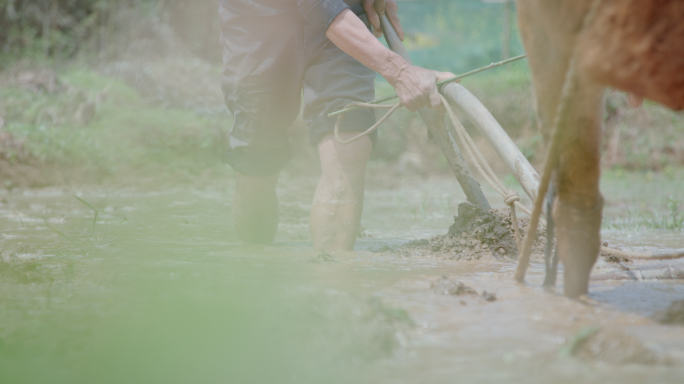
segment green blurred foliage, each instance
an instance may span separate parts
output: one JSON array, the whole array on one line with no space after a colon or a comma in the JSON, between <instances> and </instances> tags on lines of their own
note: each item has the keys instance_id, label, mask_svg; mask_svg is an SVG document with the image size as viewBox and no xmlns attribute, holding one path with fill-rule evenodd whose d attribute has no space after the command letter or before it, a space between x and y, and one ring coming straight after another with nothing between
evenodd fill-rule
<instances>
[{"instance_id":1,"label":"green blurred foliage","mask_svg":"<svg viewBox=\"0 0 684 384\"><path fill-rule=\"evenodd\" d=\"M484 3L479 0L451 0L447 1L399 1L399 14L406 37L405 41L413 60L418 65L441 71L464 72L502 59L505 29L508 25L510 38L508 52L510 57L524 53L517 29L515 10L512 6L509 13L506 12L506 6L501 3Z\"/></svg>"},{"instance_id":2,"label":"green blurred foliage","mask_svg":"<svg viewBox=\"0 0 684 384\"><path fill-rule=\"evenodd\" d=\"M77 171L73 177L82 181L98 182L122 175L130 179L151 177L160 173L195 175L207 170L223 170L222 154L226 146L225 129L228 123L225 116L200 115L195 111L177 108L164 108L145 103L138 92L122 81L102 75L84 68L74 68L61 76L61 91L52 93L37 92L18 86L7 86L0 88L0 105L6 112L5 118L8 122L4 130L25 141L24 146L33 158L45 163ZM92 111L90 116L82 116L89 107Z\"/></svg>"},{"instance_id":3,"label":"green blurred foliage","mask_svg":"<svg viewBox=\"0 0 684 384\"><path fill-rule=\"evenodd\" d=\"M95 53L110 58L119 54L126 45L140 38L158 37L168 31L161 31L166 27L196 54L218 61L221 57L218 42L219 31L216 1L212 0L108 0L0 0L0 58L0 65L7 65L18 58L43 59L50 58L60 60L72 58L79 52Z\"/></svg>"},{"instance_id":4,"label":"green blurred foliage","mask_svg":"<svg viewBox=\"0 0 684 384\"><path fill-rule=\"evenodd\" d=\"M97 31L99 24L103 23L104 15L109 7L109 2L101 0L44 0L32 1L10 0L0 0L0 23L3 27L0 31L0 47L5 57L15 55L34 57L54 55L65 57L73 56L77 52L84 40Z\"/></svg>"},{"instance_id":5,"label":"green blurred foliage","mask_svg":"<svg viewBox=\"0 0 684 384\"><path fill-rule=\"evenodd\" d=\"M220 57L217 0L37 0L33 1L13 0L0 0L0 48L5 58L16 56L70 58L83 48L95 52L121 47L108 47L122 43L116 38L136 32L143 35L151 33L140 26L146 18L148 23L160 24L171 28L175 36L200 56L218 61ZM449 1L400 1L400 14L406 34L406 44L417 64L435 69L461 71L495 60L501 56L505 23L503 18L508 17L510 33L510 55L522 53L522 49L515 25L515 13L506 14L505 5L484 3L478 0L453 0Z\"/></svg>"}]
</instances>

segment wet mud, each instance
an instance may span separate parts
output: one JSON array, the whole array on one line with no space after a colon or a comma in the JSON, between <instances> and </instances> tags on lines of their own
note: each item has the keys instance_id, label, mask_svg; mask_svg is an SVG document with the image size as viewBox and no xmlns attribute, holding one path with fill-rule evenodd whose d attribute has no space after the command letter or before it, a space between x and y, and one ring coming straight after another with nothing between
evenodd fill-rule
<instances>
[{"instance_id":1,"label":"wet mud","mask_svg":"<svg viewBox=\"0 0 684 384\"><path fill-rule=\"evenodd\" d=\"M475 289L467 285L463 281L458 281L447 276L443 276L432 282L430 289L434 292L443 295L479 297L484 301L493 302L491 301L496 301L496 294L488 292L484 290L480 293ZM463 301L462 304L466 304Z\"/></svg>"},{"instance_id":2,"label":"wet mud","mask_svg":"<svg viewBox=\"0 0 684 384\"><path fill-rule=\"evenodd\" d=\"M436 293L446 295L460 296L463 295L476 295L478 294L476 290L466 285L460 281L453 280L446 276L442 276L431 284L431 289Z\"/></svg>"},{"instance_id":3,"label":"wet mud","mask_svg":"<svg viewBox=\"0 0 684 384\"><path fill-rule=\"evenodd\" d=\"M519 253L516 243L511 218L508 209L493 209L485 213L472 204L465 202L458 205L458 215L454 217L454 223L450 226L447 234L414 241L405 245L394 253L403 257L426 256L452 260L512 260L517 259ZM533 258L542 259L546 244L545 231L541 228L537 232L537 236L533 249ZM529 222L528 218L518 219L518 225L521 231L521 237L525 236Z\"/></svg>"},{"instance_id":4,"label":"wet mud","mask_svg":"<svg viewBox=\"0 0 684 384\"><path fill-rule=\"evenodd\" d=\"M316 256L308 257L306 260L307 263L314 264L333 262L339 262L339 260L332 255L328 253L324 252L319 252Z\"/></svg>"},{"instance_id":5,"label":"wet mud","mask_svg":"<svg viewBox=\"0 0 684 384\"><path fill-rule=\"evenodd\" d=\"M602 329L594 332L590 331L586 333L586 337L582 337L573 348L572 355L587 363L594 364L623 365L629 364L650 365L670 365L671 363L667 356L655 352L646 347L640 340L618 329Z\"/></svg>"},{"instance_id":6,"label":"wet mud","mask_svg":"<svg viewBox=\"0 0 684 384\"><path fill-rule=\"evenodd\" d=\"M623 257L611 254L610 253L600 252L600 256L607 262L614 263L621 263L630 262L631 260L625 257ZM605 241L602 245L605 247L609 247L609 243Z\"/></svg>"},{"instance_id":7,"label":"wet mud","mask_svg":"<svg viewBox=\"0 0 684 384\"><path fill-rule=\"evenodd\" d=\"M684 325L684 300L679 300L674 302L666 309L661 311L655 312L654 319L663 324L675 324Z\"/></svg>"},{"instance_id":8,"label":"wet mud","mask_svg":"<svg viewBox=\"0 0 684 384\"><path fill-rule=\"evenodd\" d=\"M592 281L623 280L639 281L650 280L684 280L684 264L678 263L670 263L662 265L650 265L628 266L621 262L614 262L609 255L603 259L608 262L617 263L618 271L598 274L592 276Z\"/></svg>"},{"instance_id":9,"label":"wet mud","mask_svg":"<svg viewBox=\"0 0 684 384\"><path fill-rule=\"evenodd\" d=\"M316 253L311 248L308 225L309 197L298 187L281 191L281 225L276 244L259 246L237 243L229 218L231 196L222 187L156 192L51 190L0 191L0 366L0 382L50 382L49 377L29 377L33 372L81 374L83 367L93 367L80 377L68 376L69 383L126 382L121 366L144 366L142 373L170 375L162 380L144 380L149 383L172 382L178 377L208 378L227 377L236 382L447 383L455 378L467 382L629 384L645 382L679 383L684 372L684 326L661 324L655 312L667 310L673 322L681 312L669 304L684 297L684 286L676 280L593 281L587 300L567 300L560 289L542 289L544 236L540 235L526 285L516 284L511 277L516 249L507 209L475 215L464 205L453 222L452 210L410 210L423 202L421 193L370 191L363 230L354 253ZM601 259L602 272L619 272L621 268L648 268L646 262ZM74 198L76 194L100 211L93 233L93 212ZM425 238L420 246L400 248L408 239ZM571 358L559 358L561 348L572 345ZM433 184L420 183L419 188L441 193ZM601 330L574 339L585 328ZM21 380L3 380L9 369ZM679 245L679 234L671 236L673 245ZM446 184L445 193L452 191L455 185ZM397 257L400 251L416 258ZM468 256L472 262L453 262ZM518 220L525 232L527 220ZM620 335L607 332L619 328Z\"/></svg>"}]
</instances>

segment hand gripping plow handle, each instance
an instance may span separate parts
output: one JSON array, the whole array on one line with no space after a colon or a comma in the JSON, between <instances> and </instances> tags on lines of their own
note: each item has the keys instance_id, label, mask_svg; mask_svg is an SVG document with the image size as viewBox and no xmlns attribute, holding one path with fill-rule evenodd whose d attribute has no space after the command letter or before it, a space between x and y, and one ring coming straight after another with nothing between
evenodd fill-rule
<instances>
[{"instance_id":1,"label":"hand gripping plow handle","mask_svg":"<svg viewBox=\"0 0 684 384\"><path fill-rule=\"evenodd\" d=\"M455 139L449 132L444 122L444 117L440 115L437 111L427 108L423 108L418 111L447 160L466 196L467 200L485 211L491 208L478 183L473 176L468 165L463 157ZM389 19L385 11L385 0L375 0L374 7L379 16L384 36L390 49L404 58L408 62L412 64L412 61L406 49Z\"/></svg>"}]
</instances>

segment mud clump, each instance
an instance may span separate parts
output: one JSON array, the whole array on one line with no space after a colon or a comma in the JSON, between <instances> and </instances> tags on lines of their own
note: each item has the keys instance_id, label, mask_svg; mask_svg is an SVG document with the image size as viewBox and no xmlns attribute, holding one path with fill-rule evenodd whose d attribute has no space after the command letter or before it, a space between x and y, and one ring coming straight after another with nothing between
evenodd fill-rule
<instances>
[{"instance_id":1,"label":"mud clump","mask_svg":"<svg viewBox=\"0 0 684 384\"><path fill-rule=\"evenodd\" d=\"M315 257L309 257L306 259L306 263L313 264L325 263L332 262L338 262L340 261L333 256L328 253L323 252L319 252Z\"/></svg>"},{"instance_id":2,"label":"mud clump","mask_svg":"<svg viewBox=\"0 0 684 384\"><path fill-rule=\"evenodd\" d=\"M600 255L606 262L619 264L620 263L626 263L631 262L631 260L627 258L614 255L609 253L601 252L600 251Z\"/></svg>"},{"instance_id":3,"label":"mud clump","mask_svg":"<svg viewBox=\"0 0 684 384\"><path fill-rule=\"evenodd\" d=\"M431 289L436 293L446 295L460 296L463 295L477 295L477 291L460 281L455 281L451 279L446 276L441 277L443 278L437 280L431 284Z\"/></svg>"},{"instance_id":4,"label":"mud clump","mask_svg":"<svg viewBox=\"0 0 684 384\"><path fill-rule=\"evenodd\" d=\"M484 290L481 296L485 301L492 302L497 300L496 294L494 293L490 293Z\"/></svg>"},{"instance_id":5,"label":"mud clump","mask_svg":"<svg viewBox=\"0 0 684 384\"><path fill-rule=\"evenodd\" d=\"M493 210L484 212L472 204L468 203L461 203L458 208L458 215L454 219L454 223L450 227L447 236L451 238L461 237L465 234L473 235L475 239L481 243L486 245L490 250L499 254L512 257L518 254L518 251L512 227L512 223L509 213Z\"/></svg>"},{"instance_id":6,"label":"mud clump","mask_svg":"<svg viewBox=\"0 0 684 384\"><path fill-rule=\"evenodd\" d=\"M626 263L631 262L631 260L627 258L619 256L614 255L610 253L602 252L600 252L600 256L607 262L614 263ZM609 245L606 241L602 244L604 247L608 247Z\"/></svg>"},{"instance_id":7,"label":"mud clump","mask_svg":"<svg viewBox=\"0 0 684 384\"><path fill-rule=\"evenodd\" d=\"M496 294L483 291L481 295L473 288L460 281L453 280L447 276L443 276L431 284L431 290L438 294L456 296L480 296L485 301L489 302L496 301ZM466 304L463 301L462 304Z\"/></svg>"},{"instance_id":8,"label":"mud clump","mask_svg":"<svg viewBox=\"0 0 684 384\"><path fill-rule=\"evenodd\" d=\"M666 310L656 312L654 316L655 320L663 324L679 324L684 325L684 300L674 301Z\"/></svg>"},{"instance_id":9,"label":"mud clump","mask_svg":"<svg viewBox=\"0 0 684 384\"><path fill-rule=\"evenodd\" d=\"M494 209L484 212L471 203L466 202L459 204L458 213L447 234L434 237L430 239L417 240L407 244L395 252L403 257L420 256L427 255L456 260L489 260L516 259L519 254L515 239L509 211ZM543 257L543 252L546 245L546 239L542 230L538 230L533 251L533 257ZM526 218L517 220L521 232L521 237L524 237L530 220Z\"/></svg>"},{"instance_id":10,"label":"mud clump","mask_svg":"<svg viewBox=\"0 0 684 384\"><path fill-rule=\"evenodd\" d=\"M619 330L601 330L590 335L582 340L573 348L572 355L588 363L600 363L614 365L634 364L649 365L653 365L670 364L667 358L650 350L639 340Z\"/></svg>"}]
</instances>

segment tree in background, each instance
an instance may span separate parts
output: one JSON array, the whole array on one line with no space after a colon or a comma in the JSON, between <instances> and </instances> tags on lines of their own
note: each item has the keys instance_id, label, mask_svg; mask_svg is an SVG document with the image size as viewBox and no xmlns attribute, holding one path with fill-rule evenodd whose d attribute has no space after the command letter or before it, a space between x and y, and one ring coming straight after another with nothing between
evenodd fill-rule
<instances>
[{"instance_id":1,"label":"tree in background","mask_svg":"<svg viewBox=\"0 0 684 384\"><path fill-rule=\"evenodd\" d=\"M125 52L129 44L144 39L159 39L168 41L171 35L176 41L174 45L181 44L204 58L219 59L217 2L213 0L119 0L115 1L99 0L0 0L0 64L19 58L68 60L80 52L97 54L102 58L113 58ZM158 50L153 44L147 44Z\"/></svg>"}]
</instances>

